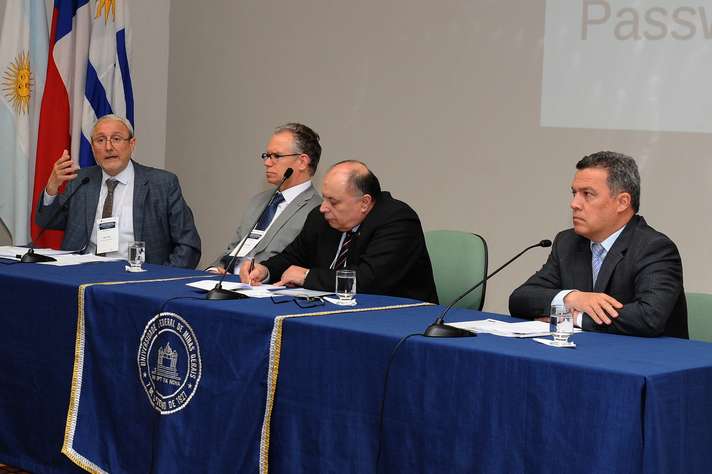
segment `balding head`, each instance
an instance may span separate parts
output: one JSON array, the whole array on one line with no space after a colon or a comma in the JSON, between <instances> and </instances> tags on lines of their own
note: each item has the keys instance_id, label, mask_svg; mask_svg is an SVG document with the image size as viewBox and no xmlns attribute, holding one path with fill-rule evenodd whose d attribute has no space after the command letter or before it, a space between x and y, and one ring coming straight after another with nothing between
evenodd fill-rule
<instances>
[{"instance_id":1,"label":"balding head","mask_svg":"<svg viewBox=\"0 0 712 474\"><path fill-rule=\"evenodd\" d=\"M336 164L330 168L323 180L322 193L324 200L321 206L320 210L331 227L341 231L348 231L361 223L372 209L381 192L379 180L368 168L364 163L354 160L347 160Z\"/></svg>"}]
</instances>

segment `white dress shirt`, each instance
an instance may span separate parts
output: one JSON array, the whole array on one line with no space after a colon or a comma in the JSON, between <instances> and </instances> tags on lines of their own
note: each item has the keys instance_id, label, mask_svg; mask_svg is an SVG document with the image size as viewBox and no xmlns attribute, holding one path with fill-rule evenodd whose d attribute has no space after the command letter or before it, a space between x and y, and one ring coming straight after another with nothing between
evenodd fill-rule
<instances>
[{"instance_id":1,"label":"white dress shirt","mask_svg":"<svg viewBox=\"0 0 712 474\"><path fill-rule=\"evenodd\" d=\"M106 180L112 178L119 182L114 191L112 216L119 219L119 249L115 252L109 252L105 256L128 259L128 245L134 241L133 216L134 164L129 160L127 167L116 176L112 177L102 170L102 184L89 243L85 253L95 253L98 222L101 218L105 199L108 192ZM43 200L45 206L51 205L56 197L48 194L45 189Z\"/></svg>"}]
</instances>

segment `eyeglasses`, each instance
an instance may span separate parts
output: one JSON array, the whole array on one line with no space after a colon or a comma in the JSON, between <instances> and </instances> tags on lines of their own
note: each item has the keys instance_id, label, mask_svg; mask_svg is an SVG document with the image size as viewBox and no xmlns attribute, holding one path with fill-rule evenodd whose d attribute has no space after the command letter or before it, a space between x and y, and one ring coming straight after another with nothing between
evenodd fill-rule
<instances>
[{"instance_id":1,"label":"eyeglasses","mask_svg":"<svg viewBox=\"0 0 712 474\"><path fill-rule=\"evenodd\" d=\"M311 308L325 305L325 301L320 297L298 297L298 298L287 296L271 296L271 299L274 304L282 304L286 303L293 302L301 308Z\"/></svg>"},{"instance_id":2,"label":"eyeglasses","mask_svg":"<svg viewBox=\"0 0 712 474\"><path fill-rule=\"evenodd\" d=\"M271 160L276 161L283 157L298 156L302 154L300 153L287 154L269 153L262 153L260 158L264 161L268 159L273 159Z\"/></svg>"},{"instance_id":3,"label":"eyeglasses","mask_svg":"<svg viewBox=\"0 0 712 474\"><path fill-rule=\"evenodd\" d=\"M124 142L130 141L132 138L125 138L118 136L113 136L109 138L102 136L92 138L92 144L99 146L103 146L106 144L107 140L110 141L111 145L115 147L120 146Z\"/></svg>"}]
</instances>

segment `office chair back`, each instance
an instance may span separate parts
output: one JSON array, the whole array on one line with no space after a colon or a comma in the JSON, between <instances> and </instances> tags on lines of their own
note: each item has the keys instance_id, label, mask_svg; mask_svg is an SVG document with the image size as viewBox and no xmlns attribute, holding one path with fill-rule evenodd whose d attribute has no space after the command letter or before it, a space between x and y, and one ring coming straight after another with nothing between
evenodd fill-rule
<instances>
[{"instance_id":1,"label":"office chair back","mask_svg":"<svg viewBox=\"0 0 712 474\"><path fill-rule=\"evenodd\" d=\"M688 326L690 339L712 342L712 294L696 293L686 293L688 316Z\"/></svg>"},{"instance_id":2,"label":"office chair back","mask_svg":"<svg viewBox=\"0 0 712 474\"><path fill-rule=\"evenodd\" d=\"M485 277L487 273L487 246L485 240L480 235L456 230L434 230L425 233L426 246L432 263L437 293L440 304L447 305L469 288ZM460 307L481 310L484 304L486 284L483 284L480 288L474 291L455 306Z\"/></svg>"}]
</instances>

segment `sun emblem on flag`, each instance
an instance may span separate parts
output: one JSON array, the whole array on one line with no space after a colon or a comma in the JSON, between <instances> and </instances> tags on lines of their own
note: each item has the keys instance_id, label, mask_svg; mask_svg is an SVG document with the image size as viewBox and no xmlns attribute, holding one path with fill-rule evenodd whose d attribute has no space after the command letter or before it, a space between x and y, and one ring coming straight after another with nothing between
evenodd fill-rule
<instances>
[{"instance_id":1,"label":"sun emblem on flag","mask_svg":"<svg viewBox=\"0 0 712 474\"><path fill-rule=\"evenodd\" d=\"M20 114L26 114L29 110L29 104L34 84L34 79L31 71L29 53L27 52L20 52L16 59L13 61L3 73L2 84L3 93L8 100L15 111Z\"/></svg>"},{"instance_id":2,"label":"sun emblem on flag","mask_svg":"<svg viewBox=\"0 0 712 474\"><path fill-rule=\"evenodd\" d=\"M112 19L114 22L115 20L116 4L118 0L98 0L96 14L95 18L99 18L103 11L105 23L108 23L109 15L111 11Z\"/></svg>"}]
</instances>

